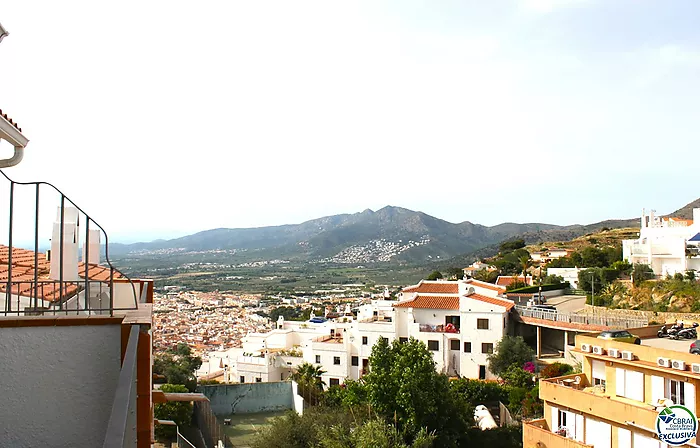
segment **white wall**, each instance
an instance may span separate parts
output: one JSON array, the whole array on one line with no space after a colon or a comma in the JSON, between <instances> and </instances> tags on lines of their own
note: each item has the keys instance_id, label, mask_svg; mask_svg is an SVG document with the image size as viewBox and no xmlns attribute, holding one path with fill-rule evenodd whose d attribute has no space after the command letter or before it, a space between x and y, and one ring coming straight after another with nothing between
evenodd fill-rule
<instances>
[{"instance_id":1,"label":"white wall","mask_svg":"<svg viewBox=\"0 0 700 448\"><path fill-rule=\"evenodd\" d=\"M105 435L121 366L121 325L89 325L85 326L56 326L0 328L0 375L3 379L3 404L0 408L0 425L5 429L0 445L10 447L26 447L101 446Z\"/></svg>"}]
</instances>

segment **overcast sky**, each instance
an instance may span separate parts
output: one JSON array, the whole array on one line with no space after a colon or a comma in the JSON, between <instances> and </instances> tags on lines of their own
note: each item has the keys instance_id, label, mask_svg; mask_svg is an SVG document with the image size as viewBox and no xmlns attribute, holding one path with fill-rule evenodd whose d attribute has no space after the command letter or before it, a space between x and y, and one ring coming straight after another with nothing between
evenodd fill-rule
<instances>
[{"instance_id":1,"label":"overcast sky","mask_svg":"<svg viewBox=\"0 0 700 448\"><path fill-rule=\"evenodd\" d=\"M638 215L643 207L669 212L697 198L700 127L700 4L696 1L585 0L455 1L142 1L24 1L4 2L0 7L0 22L11 33L0 45L0 107L20 124L30 140L23 163L4 172L16 180L53 182L119 240L170 237L216 227L245 227L294 223L317 217L393 205L419 210L452 222L470 221L490 225L505 221L571 224ZM0 157L10 156L5 146Z\"/></svg>"}]
</instances>

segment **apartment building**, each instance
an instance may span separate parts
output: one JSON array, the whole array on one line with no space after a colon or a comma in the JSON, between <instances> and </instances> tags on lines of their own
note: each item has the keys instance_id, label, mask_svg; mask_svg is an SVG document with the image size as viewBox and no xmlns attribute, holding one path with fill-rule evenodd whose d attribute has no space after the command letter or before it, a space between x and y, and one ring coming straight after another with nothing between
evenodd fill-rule
<instances>
[{"instance_id":1,"label":"apartment building","mask_svg":"<svg viewBox=\"0 0 700 448\"><path fill-rule=\"evenodd\" d=\"M700 385L700 357L687 352L688 342L678 341L680 351L654 347L644 340L639 346L590 336L577 336L575 353L582 357L582 373L544 380L540 380L539 392L544 404L544 418L524 423L524 447L545 446L549 448L565 447L626 448L658 448L667 446L657 435L656 422L660 411L670 405L683 405L694 414L699 408L697 389ZM655 337L656 326L630 330L641 336ZM687 446L696 446L696 437L687 442Z\"/></svg>"},{"instance_id":2,"label":"apartment building","mask_svg":"<svg viewBox=\"0 0 700 448\"><path fill-rule=\"evenodd\" d=\"M225 375L223 381L257 382L285 380L301 362L306 362L320 366L325 371L321 379L328 385L342 384L346 378L359 379L368 368L372 347L381 338L406 341L412 337L424 342L433 355L437 370L446 374L485 379L495 378L488 369L487 358L497 343L508 332L509 314L514 302L499 297L506 289L472 279L457 281L422 281L418 284L404 289L395 300L376 299L360 307L356 319L343 313L338 317L321 323L307 322L287 322L280 318L275 329L266 333L252 333L243 338L243 348L210 353L208 364L199 371L200 376L218 374Z\"/></svg>"},{"instance_id":3,"label":"apartment building","mask_svg":"<svg viewBox=\"0 0 700 448\"><path fill-rule=\"evenodd\" d=\"M694 208L692 220L657 216L652 210L648 215L643 211L641 219L639 238L632 240L623 240L623 258L632 264L648 264L657 276L673 275L677 273L684 273L689 270L700 270L700 208Z\"/></svg>"}]
</instances>

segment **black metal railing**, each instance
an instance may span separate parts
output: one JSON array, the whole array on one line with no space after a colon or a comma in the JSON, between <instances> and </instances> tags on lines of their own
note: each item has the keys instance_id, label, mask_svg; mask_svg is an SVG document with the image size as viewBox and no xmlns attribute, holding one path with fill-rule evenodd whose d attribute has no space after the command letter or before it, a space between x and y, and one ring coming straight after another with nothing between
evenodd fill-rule
<instances>
[{"instance_id":1,"label":"black metal railing","mask_svg":"<svg viewBox=\"0 0 700 448\"><path fill-rule=\"evenodd\" d=\"M201 431L207 448L217 448L220 441L225 448L229 448L233 447L232 443L227 435L223 425L216 416L211 408L210 401L194 401L194 415L197 425Z\"/></svg>"},{"instance_id":2,"label":"black metal railing","mask_svg":"<svg viewBox=\"0 0 700 448\"><path fill-rule=\"evenodd\" d=\"M136 386L137 358L137 351L140 329L138 325L132 325L130 332L128 342L121 369L113 402L109 421L102 448L121 448L129 446L136 446L137 438L137 423L136 408L137 393Z\"/></svg>"},{"instance_id":3,"label":"black metal railing","mask_svg":"<svg viewBox=\"0 0 700 448\"><path fill-rule=\"evenodd\" d=\"M4 296L4 306L0 305L0 315L73 314L106 314L113 315L115 311L135 310L138 306L139 296L133 282L115 268L109 256L109 238L104 229L60 190L46 182L15 182L0 169L0 181L7 181L8 190L7 229L7 243L5 256L4 244L0 244L0 297ZM58 253L41 254L40 246L40 225L45 223L46 196L52 196L58 205L58 215L56 219L59 229ZM90 248L91 229L97 230L99 235L104 237L105 265L91 263ZM66 213L69 207L73 207L76 218L74 234L76 239L72 241L74 253L69 261L66 252ZM119 291L133 296L120 301L121 305L115 305L115 280L122 282L130 292ZM84 245L82 264L78 264L78 272L75 276L75 266L68 266L69 262L77 262L80 253L79 242L82 233L81 224L84 224ZM21 249L16 246L21 232L28 244L34 246L30 249ZM102 247L97 244L97 257L101 255ZM58 272L51 272L52 261ZM73 271L66 273L66 267Z\"/></svg>"}]
</instances>

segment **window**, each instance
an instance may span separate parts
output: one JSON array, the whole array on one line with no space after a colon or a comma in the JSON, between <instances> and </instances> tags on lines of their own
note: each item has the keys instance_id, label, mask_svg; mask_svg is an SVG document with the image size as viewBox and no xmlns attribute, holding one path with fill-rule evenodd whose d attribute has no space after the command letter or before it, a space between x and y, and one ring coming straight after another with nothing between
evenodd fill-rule
<instances>
[{"instance_id":1,"label":"window","mask_svg":"<svg viewBox=\"0 0 700 448\"><path fill-rule=\"evenodd\" d=\"M458 331L460 327L460 316L446 316L445 319L445 325L452 324Z\"/></svg>"},{"instance_id":2,"label":"window","mask_svg":"<svg viewBox=\"0 0 700 448\"><path fill-rule=\"evenodd\" d=\"M486 379L486 366L482 365L480 365L479 368L479 379L483 380Z\"/></svg>"},{"instance_id":3,"label":"window","mask_svg":"<svg viewBox=\"0 0 700 448\"><path fill-rule=\"evenodd\" d=\"M451 339L450 342L450 349L456 351L458 351L460 346L460 341L457 339Z\"/></svg>"},{"instance_id":4,"label":"window","mask_svg":"<svg viewBox=\"0 0 700 448\"><path fill-rule=\"evenodd\" d=\"M558 427L566 427L567 425L567 412L560 410L558 410Z\"/></svg>"},{"instance_id":5,"label":"window","mask_svg":"<svg viewBox=\"0 0 700 448\"><path fill-rule=\"evenodd\" d=\"M428 343L428 349L432 351L439 351L439 341L435 340L429 340Z\"/></svg>"},{"instance_id":6,"label":"window","mask_svg":"<svg viewBox=\"0 0 700 448\"><path fill-rule=\"evenodd\" d=\"M337 356L333 358L333 364L336 365L340 365L341 361L339 356L338 358Z\"/></svg>"},{"instance_id":7,"label":"window","mask_svg":"<svg viewBox=\"0 0 700 448\"><path fill-rule=\"evenodd\" d=\"M368 343L368 338L367 336L363 336L362 339L362 345L367 345Z\"/></svg>"},{"instance_id":8,"label":"window","mask_svg":"<svg viewBox=\"0 0 700 448\"><path fill-rule=\"evenodd\" d=\"M408 342L408 338L404 337L400 337L399 340L400 343L406 343Z\"/></svg>"},{"instance_id":9,"label":"window","mask_svg":"<svg viewBox=\"0 0 700 448\"><path fill-rule=\"evenodd\" d=\"M262 382L262 379L259 377L255 379L255 382L258 383Z\"/></svg>"},{"instance_id":10,"label":"window","mask_svg":"<svg viewBox=\"0 0 700 448\"><path fill-rule=\"evenodd\" d=\"M329 385L332 386L339 386L339 379L337 378L330 378L329 381Z\"/></svg>"},{"instance_id":11,"label":"window","mask_svg":"<svg viewBox=\"0 0 700 448\"><path fill-rule=\"evenodd\" d=\"M358 366L359 364L359 358L356 356L352 356L351 359L351 365L354 366Z\"/></svg>"},{"instance_id":12,"label":"window","mask_svg":"<svg viewBox=\"0 0 700 448\"><path fill-rule=\"evenodd\" d=\"M507 326L506 318L504 316L503 321L503 328L505 329Z\"/></svg>"},{"instance_id":13,"label":"window","mask_svg":"<svg viewBox=\"0 0 700 448\"><path fill-rule=\"evenodd\" d=\"M471 347L471 342L464 342L464 352L467 353L471 353L472 348Z\"/></svg>"},{"instance_id":14,"label":"window","mask_svg":"<svg viewBox=\"0 0 700 448\"><path fill-rule=\"evenodd\" d=\"M482 343L482 353L487 354L492 354L493 352L493 343Z\"/></svg>"},{"instance_id":15,"label":"window","mask_svg":"<svg viewBox=\"0 0 700 448\"><path fill-rule=\"evenodd\" d=\"M604 361L592 360L592 377L594 386L598 385L604 388L606 384L606 380L605 365Z\"/></svg>"},{"instance_id":16,"label":"window","mask_svg":"<svg viewBox=\"0 0 700 448\"><path fill-rule=\"evenodd\" d=\"M488 330L489 328L489 323L488 319L477 319L477 329L484 329Z\"/></svg>"},{"instance_id":17,"label":"window","mask_svg":"<svg viewBox=\"0 0 700 448\"><path fill-rule=\"evenodd\" d=\"M245 376L241 376L239 377L240 383L245 383Z\"/></svg>"},{"instance_id":18,"label":"window","mask_svg":"<svg viewBox=\"0 0 700 448\"><path fill-rule=\"evenodd\" d=\"M321 362L321 357L320 355L316 355L315 358L315 363L320 364Z\"/></svg>"},{"instance_id":19,"label":"window","mask_svg":"<svg viewBox=\"0 0 700 448\"><path fill-rule=\"evenodd\" d=\"M667 381L667 393L666 397L670 399L674 404L681 405L686 405L685 382L669 379Z\"/></svg>"}]
</instances>

